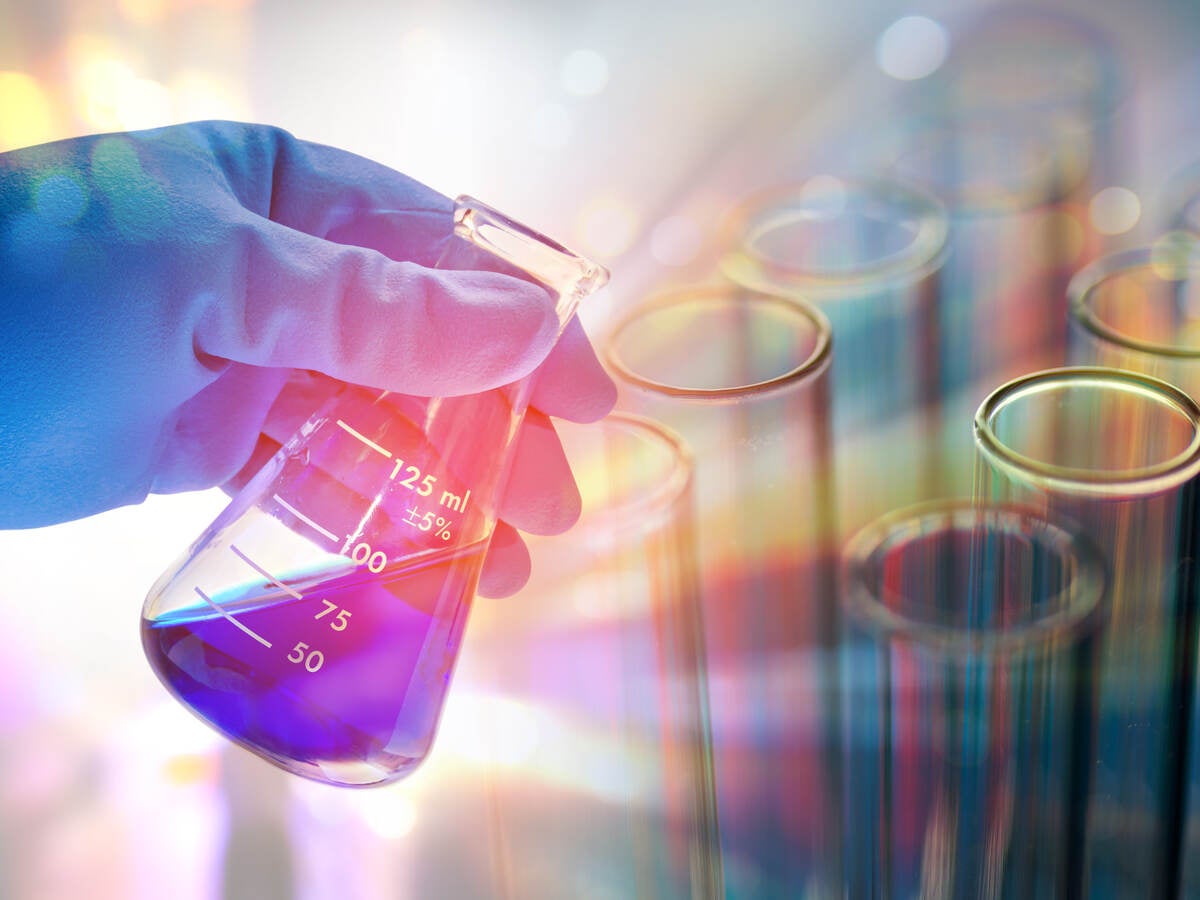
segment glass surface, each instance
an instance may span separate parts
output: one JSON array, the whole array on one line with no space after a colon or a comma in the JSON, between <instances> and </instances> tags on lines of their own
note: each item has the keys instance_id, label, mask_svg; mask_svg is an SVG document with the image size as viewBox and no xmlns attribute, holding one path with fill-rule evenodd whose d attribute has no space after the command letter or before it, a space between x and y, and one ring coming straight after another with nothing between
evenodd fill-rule
<instances>
[{"instance_id":1,"label":"glass surface","mask_svg":"<svg viewBox=\"0 0 1200 900\"><path fill-rule=\"evenodd\" d=\"M450 398L414 398L349 386L305 423L152 590L143 609L142 642L156 675L177 699L231 740L293 773L334 784L361 785L392 781L409 773L429 753L492 529L514 438L529 400L531 378L484 393ZM583 296L605 283L606 271L471 198L458 198L454 236L438 265L444 268L491 267L532 278L554 291L561 328Z\"/></svg>"}]
</instances>

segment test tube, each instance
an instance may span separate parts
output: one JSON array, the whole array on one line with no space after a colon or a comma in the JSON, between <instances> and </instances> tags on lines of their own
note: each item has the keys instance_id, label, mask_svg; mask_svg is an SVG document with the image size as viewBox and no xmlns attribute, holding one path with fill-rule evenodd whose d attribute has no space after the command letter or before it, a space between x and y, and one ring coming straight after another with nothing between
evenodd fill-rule
<instances>
[{"instance_id":1,"label":"test tube","mask_svg":"<svg viewBox=\"0 0 1200 900\"><path fill-rule=\"evenodd\" d=\"M1183 389L1195 400L1200 400L1200 246L1179 234L1167 234L1152 246L1129 250L1104 257L1079 272L1070 285L1071 356L1074 362L1111 366L1154 375ZM1184 873L1182 877L1185 897L1200 891L1200 862L1193 862L1200 847L1200 742L1196 730L1200 721L1199 698L1194 696L1191 720L1189 776L1187 782L1187 823L1183 840Z\"/></svg>"},{"instance_id":2,"label":"test tube","mask_svg":"<svg viewBox=\"0 0 1200 900\"><path fill-rule=\"evenodd\" d=\"M1104 569L1097 551L1070 526L1051 521L1026 508L953 499L889 512L849 540L842 558L847 626L860 637L851 696L854 715L847 718L848 779L846 897L1083 898L1083 843L1094 693L1089 682L1096 627L1103 615Z\"/></svg>"},{"instance_id":3,"label":"test tube","mask_svg":"<svg viewBox=\"0 0 1200 900\"><path fill-rule=\"evenodd\" d=\"M525 711L524 749L515 755L507 743L522 738L499 722L483 729L492 745L493 841L516 866L497 859L498 878L507 897L601 896L719 900L724 894L706 689L706 669L694 543L691 453L680 437L662 424L641 417L616 412L597 425L559 427L566 453L581 489L582 512L567 541L531 538L531 582L514 598L478 612L468 682Z\"/></svg>"},{"instance_id":4,"label":"test tube","mask_svg":"<svg viewBox=\"0 0 1200 900\"><path fill-rule=\"evenodd\" d=\"M979 456L976 487L981 498L1031 505L1049 517L1076 521L1106 557L1111 571L1110 612L1098 653L1098 731L1088 832L1089 888L1097 896L1175 897L1179 887L1189 731L1196 665L1196 493L1200 471L1200 407L1180 389L1149 376L1111 368L1079 367L1039 371L1000 386L982 403L974 423Z\"/></svg>"},{"instance_id":5,"label":"test tube","mask_svg":"<svg viewBox=\"0 0 1200 900\"><path fill-rule=\"evenodd\" d=\"M1061 302L1071 273L1095 254L1094 241L1086 214L1087 147L1078 131L1049 129L1014 112L937 110L907 122L890 165L896 174L926 187L947 206L949 220L948 257L943 268L940 324L941 390L946 396L948 421L969 417L989 385L1039 367L1064 363L1066 327Z\"/></svg>"},{"instance_id":6,"label":"test tube","mask_svg":"<svg viewBox=\"0 0 1200 900\"><path fill-rule=\"evenodd\" d=\"M1107 186L1123 168L1123 148L1116 122L1126 87L1119 57L1111 37L1090 18L1026 4L1005 4L970 13L961 26L952 25L948 58L936 72L914 84L914 107L953 113L1003 114L1032 123L1043 132L1072 132L1080 138L1079 146L1086 148L1089 176L1095 186Z\"/></svg>"},{"instance_id":7,"label":"test tube","mask_svg":"<svg viewBox=\"0 0 1200 900\"><path fill-rule=\"evenodd\" d=\"M799 185L771 189L746 201L730 220L727 252L720 263L725 276L746 288L802 299L819 308L828 318L838 349L832 367L834 440L840 470L854 476L840 478L838 504L841 527L851 530L887 509L940 494L950 472L930 435L939 429L938 281L946 247L947 219L943 205L926 191L889 178L818 175ZM890 446L889 463L881 466L877 450L880 439ZM901 472L921 472L918 479L897 476Z\"/></svg>"},{"instance_id":8,"label":"test tube","mask_svg":"<svg viewBox=\"0 0 1200 900\"><path fill-rule=\"evenodd\" d=\"M1126 250L1103 257L1081 270L1072 280L1068 290L1072 362L1121 368L1156 376L1185 390L1195 399L1200 400L1200 244L1169 234L1152 246Z\"/></svg>"},{"instance_id":9,"label":"test tube","mask_svg":"<svg viewBox=\"0 0 1200 900\"><path fill-rule=\"evenodd\" d=\"M833 567L828 378L831 350L829 326L823 314L807 304L726 284L671 289L631 309L604 340L604 356L619 385L618 407L664 422L687 441L696 459L697 543L714 746L714 761L725 879L732 896L791 896L808 889L832 890L840 851L837 761L834 571Z\"/></svg>"}]
</instances>

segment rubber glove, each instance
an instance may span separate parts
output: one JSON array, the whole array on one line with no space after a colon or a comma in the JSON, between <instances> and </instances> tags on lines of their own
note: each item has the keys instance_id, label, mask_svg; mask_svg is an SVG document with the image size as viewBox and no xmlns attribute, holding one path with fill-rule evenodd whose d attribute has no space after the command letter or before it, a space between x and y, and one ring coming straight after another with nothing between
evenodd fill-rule
<instances>
[{"instance_id":1,"label":"rubber glove","mask_svg":"<svg viewBox=\"0 0 1200 900\"><path fill-rule=\"evenodd\" d=\"M592 422L610 410L616 393L576 320L554 346L556 323L550 296L538 286L499 273L431 269L451 233L452 201L400 173L346 152L296 139L278 128L226 122L201 122L141 132L90 136L0 154L0 528L38 527L141 501L148 495L223 485L232 490L341 381L423 396L467 394L507 383L544 364L555 376L540 379L517 449L518 459L480 585L481 593L497 597L518 589L528 576L528 556L517 531L558 534L578 517L579 497L549 416Z\"/></svg>"}]
</instances>

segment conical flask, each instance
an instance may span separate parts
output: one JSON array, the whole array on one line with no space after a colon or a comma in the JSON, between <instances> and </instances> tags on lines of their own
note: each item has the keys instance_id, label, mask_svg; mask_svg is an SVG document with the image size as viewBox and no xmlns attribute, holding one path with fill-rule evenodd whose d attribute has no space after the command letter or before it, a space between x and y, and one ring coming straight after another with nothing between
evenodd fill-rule
<instances>
[{"instance_id":1,"label":"conical flask","mask_svg":"<svg viewBox=\"0 0 1200 900\"><path fill-rule=\"evenodd\" d=\"M510 466L512 446L529 401L534 375L488 392L449 398L416 398L349 385L307 421L152 588L143 609L142 640L148 658L160 680L179 701L228 738L289 772L325 783L357 786L395 781L413 770L429 753L483 561L496 521L496 506ZM553 292L561 331L582 298L607 282L607 271L468 196L457 199L453 235L438 267L502 270L534 280Z\"/></svg>"}]
</instances>

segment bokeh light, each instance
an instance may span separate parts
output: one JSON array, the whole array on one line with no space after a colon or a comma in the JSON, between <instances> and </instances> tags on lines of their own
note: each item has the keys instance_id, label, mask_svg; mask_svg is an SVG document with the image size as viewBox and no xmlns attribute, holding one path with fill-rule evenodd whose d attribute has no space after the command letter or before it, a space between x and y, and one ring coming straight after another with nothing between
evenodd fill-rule
<instances>
[{"instance_id":1,"label":"bokeh light","mask_svg":"<svg viewBox=\"0 0 1200 900\"><path fill-rule=\"evenodd\" d=\"M1129 231L1137 224L1141 215L1141 204L1137 194L1127 188L1116 186L1111 186L1098 191L1092 198L1089 205L1089 216L1092 224L1097 232L1107 235L1118 235Z\"/></svg>"},{"instance_id":2,"label":"bokeh light","mask_svg":"<svg viewBox=\"0 0 1200 900\"><path fill-rule=\"evenodd\" d=\"M949 41L946 29L934 20L921 16L906 16L895 21L882 33L877 41L875 51L877 65L886 74L899 80L916 80L927 77L941 67L948 53Z\"/></svg>"},{"instance_id":3,"label":"bokeh light","mask_svg":"<svg viewBox=\"0 0 1200 900\"><path fill-rule=\"evenodd\" d=\"M55 137L51 101L38 81L28 74L17 71L0 71L0 151L42 143Z\"/></svg>"}]
</instances>

